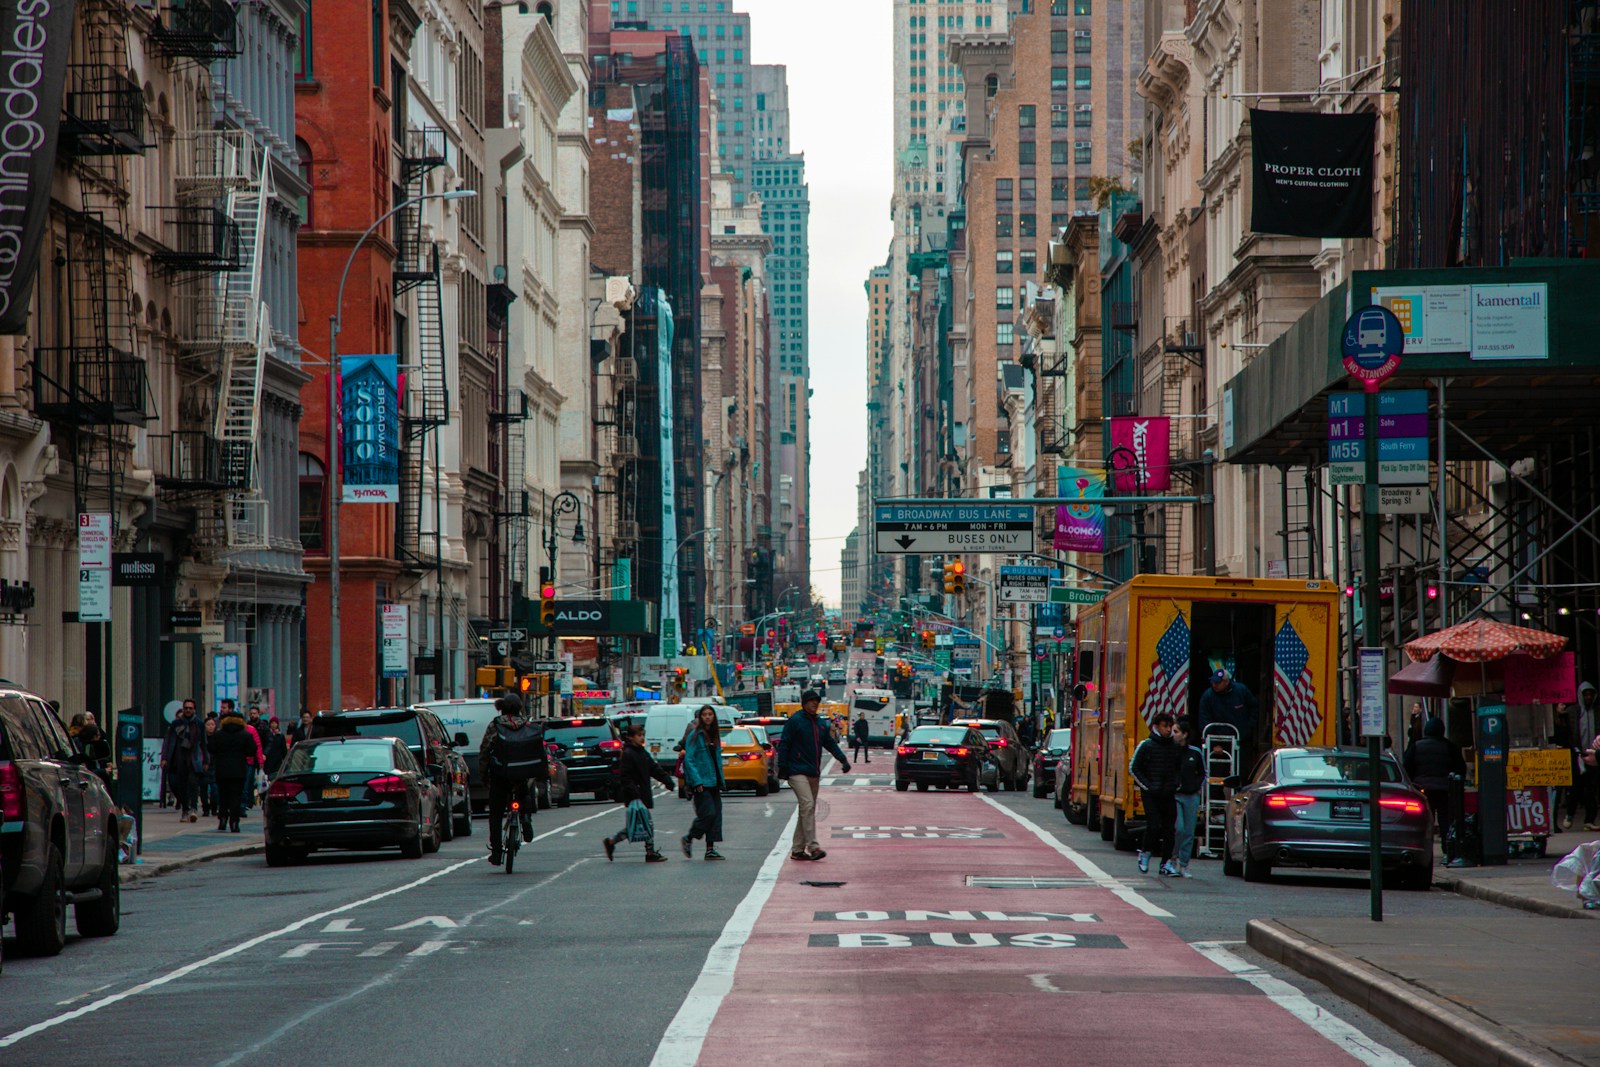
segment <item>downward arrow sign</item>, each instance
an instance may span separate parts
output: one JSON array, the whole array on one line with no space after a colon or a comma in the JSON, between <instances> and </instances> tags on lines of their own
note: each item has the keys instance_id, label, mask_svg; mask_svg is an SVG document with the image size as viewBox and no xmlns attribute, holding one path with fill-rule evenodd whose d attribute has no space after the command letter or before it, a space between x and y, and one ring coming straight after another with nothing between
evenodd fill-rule
<instances>
[{"instance_id":1,"label":"downward arrow sign","mask_svg":"<svg viewBox=\"0 0 1600 1067\"><path fill-rule=\"evenodd\" d=\"M894 540L903 549L909 549L910 546L915 543L915 538L908 536L902 536Z\"/></svg>"}]
</instances>

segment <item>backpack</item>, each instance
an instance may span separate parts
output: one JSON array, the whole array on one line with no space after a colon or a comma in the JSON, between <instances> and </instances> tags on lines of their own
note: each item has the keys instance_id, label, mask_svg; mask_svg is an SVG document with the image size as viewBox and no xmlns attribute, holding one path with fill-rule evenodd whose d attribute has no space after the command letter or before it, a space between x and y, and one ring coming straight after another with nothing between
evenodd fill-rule
<instances>
[{"instance_id":1,"label":"backpack","mask_svg":"<svg viewBox=\"0 0 1600 1067\"><path fill-rule=\"evenodd\" d=\"M549 757L545 742L543 726L531 721L525 721L518 727L509 726L503 719L497 719L493 724L495 743L490 755L490 769L496 777L515 780L524 780L547 774Z\"/></svg>"}]
</instances>

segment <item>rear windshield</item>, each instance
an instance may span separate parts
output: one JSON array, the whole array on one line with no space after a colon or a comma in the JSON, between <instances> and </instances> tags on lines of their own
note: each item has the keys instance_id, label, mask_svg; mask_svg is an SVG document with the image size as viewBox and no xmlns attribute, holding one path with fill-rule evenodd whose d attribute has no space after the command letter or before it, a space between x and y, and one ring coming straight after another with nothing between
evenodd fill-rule
<instances>
[{"instance_id":1,"label":"rear windshield","mask_svg":"<svg viewBox=\"0 0 1600 1067\"><path fill-rule=\"evenodd\" d=\"M990 724L973 724L971 728L978 731L987 739L995 739L1001 737L1001 732L997 726Z\"/></svg>"},{"instance_id":2,"label":"rear windshield","mask_svg":"<svg viewBox=\"0 0 1600 1067\"><path fill-rule=\"evenodd\" d=\"M909 740L913 743L948 744L961 744L967 739L967 729L962 727L934 726L916 727L912 732Z\"/></svg>"},{"instance_id":3,"label":"rear windshield","mask_svg":"<svg viewBox=\"0 0 1600 1067\"><path fill-rule=\"evenodd\" d=\"M335 741L326 743L298 744L291 749L282 771L287 774L311 772L316 773L349 772L372 772L387 771L393 768L394 751L389 745L364 743L346 744Z\"/></svg>"},{"instance_id":4,"label":"rear windshield","mask_svg":"<svg viewBox=\"0 0 1600 1067\"><path fill-rule=\"evenodd\" d=\"M730 728L722 732L722 744L727 745L754 745L758 743L755 739L750 729L744 728Z\"/></svg>"},{"instance_id":5,"label":"rear windshield","mask_svg":"<svg viewBox=\"0 0 1600 1067\"><path fill-rule=\"evenodd\" d=\"M890 698L865 696L858 694L853 698L853 707L858 710L875 711L881 711L889 702Z\"/></svg>"},{"instance_id":6,"label":"rear windshield","mask_svg":"<svg viewBox=\"0 0 1600 1067\"><path fill-rule=\"evenodd\" d=\"M317 719L319 726L314 732L314 736L332 736L391 737L399 739L411 748L420 748L421 739L417 716L407 713L398 715L361 718L346 716L322 716Z\"/></svg>"},{"instance_id":7,"label":"rear windshield","mask_svg":"<svg viewBox=\"0 0 1600 1067\"><path fill-rule=\"evenodd\" d=\"M603 741L612 739L611 730L605 726L587 726L547 728L545 732L546 741L559 744L567 748L584 747L592 747Z\"/></svg>"},{"instance_id":8,"label":"rear windshield","mask_svg":"<svg viewBox=\"0 0 1600 1067\"><path fill-rule=\"evenodd\" d=\"M1285 756L1280 763L1280 782L1365 782L1370 781L1367 757L1355 755L1308 755ZM1380 762L1381 781L1394 783L1401 780L1396 762L1385 759Z\"/></svg>"},{"instance_id":9,"label":"rear windshield","mask_svg":"<svg viewBox=\"0 0 1600 1067\"><path fill-rule=\"evenodd\" d=\"M1071 747L1071 729L1055 729L1050 732L1044 747L1051 750L1065 750Z\"/></svg>"}]
</instances>

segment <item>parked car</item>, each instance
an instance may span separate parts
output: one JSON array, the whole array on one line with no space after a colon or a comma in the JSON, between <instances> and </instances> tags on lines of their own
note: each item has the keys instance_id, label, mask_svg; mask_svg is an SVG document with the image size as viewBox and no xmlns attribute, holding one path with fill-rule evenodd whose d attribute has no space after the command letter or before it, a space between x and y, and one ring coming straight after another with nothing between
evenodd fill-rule
<instances>
[{"instance_id":1,"label":"parked car","mask_svg":"<svg viewBox=\"0 0 1600 1067\"><path fill-rule=\"evenodd\" d=\"M895 789L905 793L914 782L921 792L935 785L945 788L964 788L976 793L981 786L992 792L998 789L999 765L988 742L978 730L964 725L920 726L913 729L908 739L896 746Z\"/></svg>"},{"instance_id":2,"label":"parked car","mask_svg":"<svg viewBox=\"0 0 1600 1067\"><path fill-rule=\"evenodd\" d=\"M622 747L620 736L604 715L543 720L546 743L554 747L554 754L564 766L570 792L591 792L597 800L605 801L611 798L616 787L617 765Z\"/></svg>"},{"instance_id":3,"label":"parked car","mask_svg":"<svg viewBox=\"0 0 1600 1067\"><path fill-rule=\"evenodd\" d=\"M1266 881L1276 866L1292 866L1366 869L1369 863L1369 759L1364 748L1342 747L1281 748L1263 757L1248 781L1231 776L1223 785L1233 790L1228 799L1223 873L1253 881ZM1398 761L1390 754L1380 760L1381 847L1385 872L1395 871L1400 888L1426 890L1432 883L1434 828L1426 797L1411 785Z\"/></svg>"},{"instance_id":4,"label":"parked car","mask_svg":"<svg viewBox=\"0 0 1600 1067\"><path fill-rule=\"evenodd\" d=\"M1074 822L1074 811L1071 804L1072 754L1070 746L1062 753L1053 771L1053 787L1056 807L1062 810L1068 822ZM1080 814L1078 822L1083 821Z\"/></svg>"},{"instance_id":5,"label":"parked car","mask_svg":"<svg viewBox=\"0 0 1600 1067\"><path fill-rule=\"evenodd\" d=\"M488 785L478 771L478 750L485 730L498 713L494 706L494 699L480 697L422 702L411 706L432 711L439 719L464 759L468 770L468 790L472 813L486 812L488 803Z\"/></svg>"},{"instance_id":6,"label":"parked car","mask_svg":"<svg viewBox=\"0 0 1600 1067\"><path fill-rule=\"evenodd\" d=\"M749 786L759 798L768 795L773 772L769 767L768 750L764 733L757 728L735 726L723 731L721 735L725 792L737 787Z\"/></svg>"},{"instance_id":7,"label":"parked car","mask_svg":"<svg viewBox=\"0 0 1600 1067\"><path fill-rule=\"evenodd\" d=\"M351 709L338 712L324 712L313 719L310 737L393 737L405 743L417 761L440 788L443 798L442 826L445 841L458 834L469 837L472 831L469 769L464 756L457 748L467 743L465 731L459 731L451 738L439 717L431 710L418 706L406 708Z\"/></svg>"},{"instance_id":8,"label":"parked car","mask_svg":"<svg viewBox=\"0 0 1600 1067\"><path fill-rule=\"evenodd\" d=\"M1012 723L1004 720L969 718L959 718L952 721L951 725L973 727L986 739L999 767L1001 784L1007 789L1020 791L1027 787L1030 774L1030 754L1019 738Z\"/></svg>"},{"instance_id":9,"label":"parked car","mask_svg":"<svg viewBox=\"0 0 1600 1067\"><path fill-rule=\"evenodd\" d=\"M55 711L38 695L0 681L0 927L8 917L14 918L17 946L25 955L54 956L66 945L66 906L71 901L80 937L114 936L121 923L115 803L91 765L111 755L107 742L94 742L93 751L82 751L70 737Z\"/></svg>"},{"instance_id":10,"label":"parked car","mask_svg":"<svg viewBox=\"0 0 1600 1067\"><path fill-rule=\"evenodd\" d=\"M1054 728L1034 754L1032 772L1034 781L1033 796L1038 800L1050 795L1056 784L1056 767L1070 754L1071 728ZM1060 806L1059 795L1057 795L1056 806Z\"/></svg>"},{"instance_id":11,"label":"parked car","mask_svg":"<svg viewBox=\"0 0 1600 1067\"><path fill-rule=\"evenodd\" d=\"M369 850L398 846L403 855L413 859L438 849L442 836L443 814L440 788L421 767L405 743L395 738L343 736L306 741L295 745L269 787L265 823L265 858L269 866L277 867L302 862L313 849Z\"/></svg>"},{"instance_id":12,"label":"parked car","mask_svg":"<svg viewBox=\"0 0 1600 1067\"><path fill-rule=\"evenodd\" d=\"M565 808L571 805L571 796L567 771L559 756L560 749L558 745L547 742L547 748L550 754L550 773L548 779L537 784L536 802L535 811L544 810L552 807Z\"/></svg>"}]
</instances>

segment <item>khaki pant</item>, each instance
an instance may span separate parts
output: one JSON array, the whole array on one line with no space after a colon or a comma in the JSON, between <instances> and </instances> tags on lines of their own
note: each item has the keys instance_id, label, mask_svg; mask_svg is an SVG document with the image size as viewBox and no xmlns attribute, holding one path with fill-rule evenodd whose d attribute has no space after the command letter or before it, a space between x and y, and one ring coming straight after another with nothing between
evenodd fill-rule
<instances>
[{"instance_id":1,"label":"khaki pant","mask_svg":"<svg viewBox=\"0 0 1600 1067\"><path fill-rule=\"evenodd\" d=\"M787 780L798 802L798 819L792 842L791 852L809 852L820 848L816 836L815 815L816 799L821 779L816 776L792 776Z\"/></svg>"}]
</instances>

